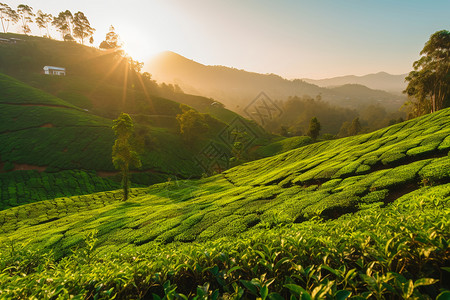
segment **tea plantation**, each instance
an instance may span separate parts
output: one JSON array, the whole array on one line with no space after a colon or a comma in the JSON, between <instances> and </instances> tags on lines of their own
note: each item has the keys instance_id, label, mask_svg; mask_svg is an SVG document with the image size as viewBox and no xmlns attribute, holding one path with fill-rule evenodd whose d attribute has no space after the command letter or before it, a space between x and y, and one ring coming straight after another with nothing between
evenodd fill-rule
<instances>
[{"instance_id":1,"label":"tea plantation","mask_svg":"<svg viewBox=\"0 0 450 300\"><path fill-rule=\"evenodd\" d=\"M450 155L450 108L429 115L392 126L369 134L313 144L236 167L215 176L198 180L176 180L132 190L132 196L128 202L119 201L120 191L46 200L0 211L0 273L0 297L7 299L27 298L44 299L148 299L205 298L246 299L400 299L447 299L450 295Z\"/></svg>"},{"instance_id":2,"label":"tea plantation","mask_svg":"<svg viewBox=\"0 0 450 300\"><path fill-rule=\"evenodd\" d=\"M18 171L7 173L0 173L0 189L1 195L0 210L37 201L66 196L89 194L102 191L106 191L120 188L120 183L106 178L101 178L94 172L88 172L76 170L68 170L55 173L39 172L35 170Z\"/></svg>"},{"instance_id":3,"label":"tea plantation","mask_svg":"<svg viewBox=\"0 0 450 300\"><path fill-rule=\"evenodd\" d=\"M9 207L57 197L87 194L118 188L120 179L113 177L116 173L111 161L111 149L115 138L111 128L112 120L95 115L88 110L77 107L59 98L32 87L9 76L0 73L0 175L2 179L0 195L0 210ZM210 116L210 132L207 138L193 147L187 147L178 133L176 114L180 110L179 103L155 97L154 110L165 110L168 115L135 115L142 168L133 172L133 183L147 185L166 181L170 177L186 178L201 177L205 170L192 158L199 154L204 143L213 142L219 146L223 143L218 135L228 125ZM236 114L230 112L225 109L214 107L208 110L226 120L236 118ZM16 174L17 170L35 170L46 173L29 172ZM77 175L66 178L69 170L74 170ZM106 179L96 176L96 172L110 176ZM198 105L202 99L193 98L192 102ZM83 176L89 177L88 184ZM226 151L230 152L229 148L221 147Z\"/></svg>"}]
</instances>

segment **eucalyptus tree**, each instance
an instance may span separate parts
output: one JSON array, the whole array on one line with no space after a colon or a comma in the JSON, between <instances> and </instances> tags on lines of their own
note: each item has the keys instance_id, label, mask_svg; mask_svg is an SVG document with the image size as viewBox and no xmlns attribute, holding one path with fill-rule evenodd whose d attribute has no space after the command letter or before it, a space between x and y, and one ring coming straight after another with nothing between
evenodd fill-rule
<instances>
[{"instance_id":1,"label":"eucalyptus tree","mask_svg":"<svg viewBox=\"0 0 450 300\"><path fill-rule=\"evenodd\" d=\"M39 29L45 29L47 33L47 37L51 38L50 37L49 26L51 23L53 19L53 17L51 14L47 14L43 12L40 10L38 10L35 21Z\"/></svg>"},{"instance_id":2,"label":"eucalyptus tree","mask_svg":"<svg viewBox=\"0 0 450 300\"><path fill-rule=\"evenodd\" d=\"M19 18L19 16L15 10L14 10L8 5L4 3L0 3L0 19L4 33L7 33L10 25L13 25L18 22Z\"/></svg>"},{"instance_id":3,"label":"eucalyptus tree","mask_svg":"<svg viewBox=\"0 0 450 300\"><path fill-rule=\"evenodd\" d=\"M443 108L450 106L450 32L446 30L441 30L432 34L421 52L421 58L413 63L413 69L406 78L408 85L404 92L410 97L407 103L411 108L411 114L413 117L422 115L430 112L434 112Z\"/></svg>"},{"instance_id":4,"label":"eucalyptus tree","mask_svg":"<svg viewBox=\"0 0 450 300\"><path fill-rule=\"evenodd\" d=\"M28 34L32 31L31 30L28 24L33 22L33 18L35 15L33 11L32 7L29 6L24 4L20 4L17 8L17 12L22 23L21 27L24 34Z\"/></svg>"},{"instance_id":5,"label":"eucalyptus tree","mask_svg":"<svg viewBox=\"0 0 450 300\"><path fill-rule=\"evenodd\" d=\"M64 40L73 40L73 17L72 13L68 10L59 13L58 16L53 18L52 24L56 27L58 31L60 31Z\"/></svg>"},{"instance_id":6,"label":"eucalyptus tree","mask_svg":"<svg viewBox=\"0 0 450 300\"><path fill-rule=\"evenodd\" d=\"M84 44L84 42L85 38L92 37L93 33L94 33L95 29L91 27L90 23L86 16L85 16L83 12L78 12L74 14L73 22L74 26L73 30L74 36L74 37L80 39L82 44Z\"/></svg>"}]
</instances>

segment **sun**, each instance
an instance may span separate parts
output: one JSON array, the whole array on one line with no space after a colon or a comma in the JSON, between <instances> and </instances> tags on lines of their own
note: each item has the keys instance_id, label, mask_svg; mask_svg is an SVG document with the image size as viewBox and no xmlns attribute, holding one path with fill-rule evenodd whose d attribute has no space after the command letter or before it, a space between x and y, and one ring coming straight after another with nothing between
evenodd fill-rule
<instances>
[{"instance_id":1,"label":"sun","mask_svg":"<svg viewBox=\"0 0 450 300\"><path fill-rule=\"evenodd\" d=\"M146 37L140 36L135 30L130 32L124 32L120 35L122 43L122 49L130 56L135 60L139 61L144 63L157 54L165 50L160 45L154 38L150 37Z\"/></svg>"}]
</instances>

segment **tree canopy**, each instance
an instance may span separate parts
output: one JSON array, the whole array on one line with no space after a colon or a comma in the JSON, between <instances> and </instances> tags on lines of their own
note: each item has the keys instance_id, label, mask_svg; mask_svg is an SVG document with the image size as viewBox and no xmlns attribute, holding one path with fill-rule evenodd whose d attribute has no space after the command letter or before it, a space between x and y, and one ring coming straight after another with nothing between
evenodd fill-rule
<instances>
[{"instance_id":1,"label":"tree canopy","mask_svg":"<svg viewBox=\"0 0 450 300\"><path fill-rule=\"evenodd\" d=\"M31 32L31 30L28 24L33 22L32 17L36 16L33 12L33 8L27 5L21 4L19 6L18 4L17 12L22 23L21 27L25 35Z\"/></svg>"},{"instance_id":2,"label":"tree canopy","mask_svg":"<svg viewBox=\"0 0 450 300\"><path fill-rule=\"evenodd\" d=\"M113 146L112 151L112 161L116 169L120 170L122 174L122 186L124 194L124 200L126 201L128 198L128 192L130 184L129 175L129 168L134 167L138 168L141 167L141 162L137 153L133 148L130 142L130 139L134 131L134 125L132 120L130 116L126 113L122 113L114 122L113 129L117 138Z\"/></svg>"},{"instance_id":3,"label":"tree canopy","mask_svg":"<svg viewBox=\"0 0 450 300\"><path fill-rule=\"evenodd\" d=\"M95 30L95 29L90 26L90 23L84 13L79 11L79 12L75 13L73 21L74 27L73 29L74 37L80 39L82 44L84 44L84 40L87 38L92 36Z\"/></svg>"},{"instance_id":4,"label":"tree canopy","mask_svg":"<svg viewBox=\"0 0 450 300\"><path fill-rule=\"evenodd\" d=\"M111 25L109 29L109 31L106 35L105 40L101 42L99 47L102 49L108 50L109 49L117 49L121 47L119 36L115 31L115 28Z\"/></svg>"},{"instance_id":5,"label":"tree canopy","mask_svg":"<svg viewBox=\"0 0 450 300\"><path fill-rule=\"evenodd\" d=\"M310 122L310 123L307 135L311 137L314 140L316 140L319 135L320 129L321 131L321 127L320 123L316 117L313 117Z\"/></svg>"},{"instance_id":6,"label":"tree canopy","mask_svg":"<svg viewBox=\"0 0 450 300\"><path fill-rule=\"evenodd\" d=\"M200 113L189 107L184 105L180 105L182 110L182 114L177 114L176 118L178 122L180 130L180 133L183 139L187 144L192 145L199 140L201 136L205 134L208 131L209 127L205 119L205 115Z\"/></svg>"},{"instance_id":7,"label":"tree canopy","mask_svg":"<svg viewBox=\"0 0 450 300\"><path fill-rule=\"evenodd\" d=\"M73 17L72 13L68 10L59 13L57 17L54 17L52 24L56 27L58 31L60 31L62 35L64 40L68 40L68 37L71 36L73 41L72 33L73 35L73 27L72 29L73 23Z\"/></svg>"},{"instance_id":8,"label":"tree canopy","mask_svg":"<svg viewBox=\"0 0 450 300\"><path fill-rule=\"evenodd\" d=\"M432 34L421 52L421 58L413 63L413 69L406 78L408 85L404 92L409 96L409 100L407 104L410 108L410 116L413 117L419 116L430 112L434 112L450 105L450 32L446 30L441 30Z\"/></svg>"},{"instance_id":9,"label":"tree canopy","mask_svg":"<svg viewBox=\"0 0 450 300\"><path fill-rule=\"evenodd\" d=\"M53 19L53 16L50 14L45 13L40 10L38 10L35 21L39 29L46 29L47 35L47 37L51 38L49 31L49 23L50 25Z\"/></svg>"},{"instance_id":10,"label":"tree canopy","mask_svg":"<svg viewBox=\"0 0 450 300\"><path fill-rule=\"evenodd\" d=\"M0 3L0 19L4 33L7 33L9 28L10 24L15 24L19 20L19 16L18 13L5 3Z\"/></svg>"}]
</instances>

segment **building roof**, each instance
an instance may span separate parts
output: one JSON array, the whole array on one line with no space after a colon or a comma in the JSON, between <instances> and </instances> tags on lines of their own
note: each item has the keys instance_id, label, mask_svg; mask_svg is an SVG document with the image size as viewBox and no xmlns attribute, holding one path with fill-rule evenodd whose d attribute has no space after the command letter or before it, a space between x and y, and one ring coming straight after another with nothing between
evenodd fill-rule
<instances>
[{"instance_id":1,"label":"building roof","mask_svg":"<svg viewBox=\"0 0 450 300\"><path fill-rule=\"evenodd\" d=\"M65 68L61 67L49 66L44 66L44 68L42 69L46 70L53 69L51 70L56 70L65 71Z\"/></svg>"}]
</instances>

